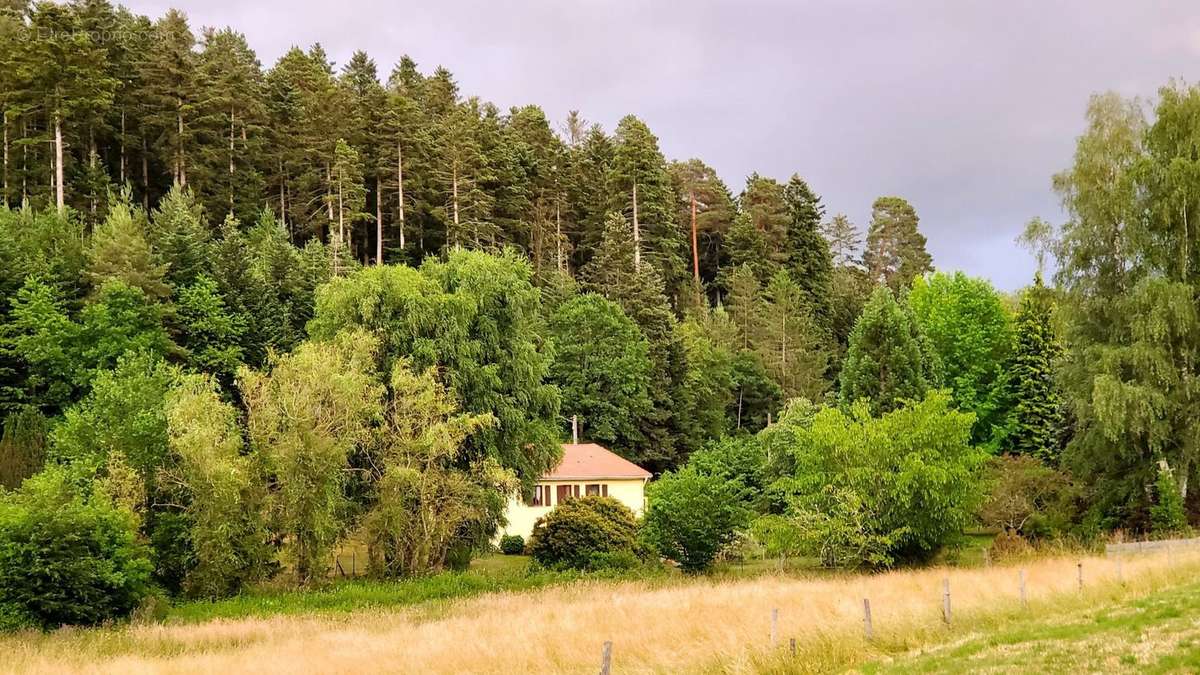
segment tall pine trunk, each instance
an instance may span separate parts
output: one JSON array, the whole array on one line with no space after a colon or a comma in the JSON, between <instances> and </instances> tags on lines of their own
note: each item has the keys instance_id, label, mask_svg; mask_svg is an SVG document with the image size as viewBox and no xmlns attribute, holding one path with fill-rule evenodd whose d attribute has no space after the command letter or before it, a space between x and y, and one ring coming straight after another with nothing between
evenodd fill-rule
<instances>
[{"instance_id":1,"label":"tall pine trunk","mask_svg":"<svg viewBox=\"0 0 1200 675\"><path fill-rule=\"evenodd\" d=\"M454 229L454 236L456 248L458 244L459 226L458 182L457 163L452 166L452 205Z\"/></svg>"},{"instance_id":2,"label":"tall pine trunk","mask_svg":"<svg viewBox=\"0 0 1200 675\"><path fill-rule=\"evenodd\" d=\"M556 242L557 268L560 273L565 273L565 265L562 234L561 223L561 200L556 200Z\"/></svg>"},{"instance_id":3,"label":"tall pine trunk","mask_svg":"<svg viewBox=\"0 0 1200 675\"><path fill-rule=\"evenodd\" d=\"M402 148L399 140L397 143L397 162L399 225L399 232L400 236L399 243L402 252L405 247L405 208L404 195L403 172L403 161Z\"/></svg>"},{"instance_id":4,"label":"tall pine trunk","mask_svg":"<svg viewBox=\"0 0 1200 675\"><path fill-rule=\"evenodd\" d=\"M121 185L124 186L127 180L126 155L126 112L122 107L120 119L120 138L119 142L120 168L119 172Z\"/></svg>"},{"instance_id":5,"label":"tall pine trunk","mask_svg":"<svg viewBox=\"0 0 1200 675\"><path fill-rule=\"evenodd\" d=\"M148 149L146 140L143 134L141 141L141 165L143 189L143 209L149 211L149 178Z\"/></svg>"},{"instance_id":6,"label":"tall pine trunk","mask_svg":"<svg viewBox=\"0 0 1200 675\"><path fill-rule=\"evenodd\" d=\"M54 171L56 202L57 209L60 214L64 212L65 208L63 177L63 147L60 115L56 112L54 116L55 138L55 164Z\"/></svg>"},{"instance_id":7,"label":"tall pine trunk","mask_svg":"<svg viewBox=\"0 0 1200 675\"><path fill-rule=\"evenodd\" d=\"M638 216L637 185L634 181L632 193L633 211L633 229L634 251L634 263L635 271L640 271L641 254L640 247L640 232Z\"/></svg>"},{"instance_id":8,"label":"tall pine trunk","mask_svg":"<svg viewBox=\"0 0 1200 675\"><path fill-rule=\"evenodd\" d=\"M697 206L694 191L691 191L691 238L693 258L694 279L699 289L700 277L698 258L697 227Z\"/></svg>"},{"instance_id":9,"label":"tall pine trunk","mask_svg":"<svg viewBox=\"0 0 1200 675\"><path fill-rule=\"evenodd\" d=\"M183 144L184 124L182 109L182 100L178 100L177 116L178 146L177 153L178 181L181 187L186 186L187 181L186 170L186 163Z\"/></svg>"},{"instance_id":10,"label":"tall pine trunk","mask_svg":"<svg viewBox=\"0 0 1200 675\"><path fill-rule=\"evenodd\" d=\"M234 160L235 146L235 111L231 108L230 115L229 138L229 163L228 167L229 179L229 212L231 216L234 212L234 206L235 164Z\"/></svg>"},{"instance_id":11,"label":"tall pine trunk","mask_svg":"<svg viewBox=\"0 0 1200 675\"><path fill-rule=\"evenodd\" d=\"M376 253L376 265L383 265L383 237L384 231L382 215L382 198L381 179L378 172L376 178Z\"/></svg>"},{"instance_id":12,"label":"tall pine trunk","mask_svg":"<svg viewBox=\"0 0 1200 675\"><path fill-rule=\"evenodd\" d=\"M6 207L9 203L9 137L7 119L7 109L3 113L3 201Z\"/></svg>"}]
</instances>

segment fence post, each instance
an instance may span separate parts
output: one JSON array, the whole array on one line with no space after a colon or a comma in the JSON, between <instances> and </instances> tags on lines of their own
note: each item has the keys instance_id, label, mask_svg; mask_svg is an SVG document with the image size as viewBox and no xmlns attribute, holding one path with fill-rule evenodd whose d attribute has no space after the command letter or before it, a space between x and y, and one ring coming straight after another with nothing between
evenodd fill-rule
<instances>
[{"instance_id":1,"label":"fence post","mask_svg":"<svg viewBox=\"0 0 1200 675\"><path fill-rule=\"evenodd\" d=\"M864 615L864 627L865 637L868 642L873 641L873 632L871 612L870 601L865 597L863 601Z\"/></svg>"},{"instance_id":2,"label":"fence post","mask_svg":"<svg viewBox=\"0 0 1200 675\"><path fill-rule=\"evenodd\" d=\"M1081 561L1077 563L1077 572L1078 586L1079 590L1083 590L1083 566Z\"/></svg>"},{"instance_id":3,"label":"fence post","mask_svg":"<svg viewBox=\"0 0 1200 675\"><path fill-rule=\"evenodd\" d=\"M951 624L951 601L949 579L945 578L943 581L943 619L946 624Z\"/></svg>"},{"instance_id":4,"label":"fence post","mask_svg":"<svg viewBox=\"0 0 1200 675\"><path fill-rule=\"evenodd\" d=\"M600 671L600 675L610 675L611 669L611 663L612 641L605 641L602 650L602 658Z\"/></svg>"},{"instance_id":5,"label":"fence post","mask_svg":"<svg viewBox=\"0 0 1200 675\"><path fill-rule=\"evenodd\" d=\"M778 608L773 608L771 611L770 634L770 643L773 648L777 645L778 635L778 616L779 612Z\"/></svg>"},{"instance_id":6,"label":"fence post","mask_svg":"<svg viewBox=\"0 0 1200 675\"><path fill-rule=\"evenodd\" d=\"M991 568L991 560L990 549L986 548L983 550L984 556L985 567Z\"/></svg>"},{"instance_id":7,"label":"fence post","mask_svg":"<svg viewBox=\"0 0 1200 675\"><path fill-rule=\"evenodd\" d=\"M351 576L356 577L356 549L352 551L352 571Z\"/></svg>"},{"instance_id":8,"label":"fence post","mask_svg":"<svg viewBox=\"0 0 1200 675\"><path fill-rule=\"evenodd\" d=\"M797 644L795 638L790 638L790 653L793 659L796 657L797 651Z\"/></svg>"},{"instance_id":9,"label":"fence post","mask_svg":"<svg viewBox=\"0 0 1200 675\"><path fill-rule=\"evenodd\" d=\"M1025 574L1025 570L1021 569L1019 572L1019 588L1021 605L1022 609L1026 609L1027 607L1026 585Z\"/></svg>"}]
</instances>

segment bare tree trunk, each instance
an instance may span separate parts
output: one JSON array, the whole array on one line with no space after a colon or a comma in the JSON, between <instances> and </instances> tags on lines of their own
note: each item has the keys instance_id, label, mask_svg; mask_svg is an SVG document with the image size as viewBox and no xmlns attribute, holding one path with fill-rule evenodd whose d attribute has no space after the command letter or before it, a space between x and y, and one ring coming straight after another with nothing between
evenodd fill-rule
<instances>
[{"instance_id":1,"label":"bare tree trunk","mask_svg":"<svg viewBox=\"0 0 1200 675\"><path fill-rule=\"evenodd\" d=\"M636 181L633 185L632 198L633 196L633 228L634 250L634 261L635 271L640 271L641 252L640 251L640 232L638 216L637 185Z\"/></svg>"},{"instance_id":2,"label":"bare tree trunk","mask_svg":"<svg viewBox=\"0 0 1200 675\"><path fill-rule=\"evenodd\" d=\"M21 192L22 196L22 205L28 200L28 145L22 143L22 188ZM27 122L22 119L21 130L21 137L24 141L27 136Z\"/></svg>"},{"instance_id":3,"label":"bare tree trunk","mask_svg":"<svg viewBox=\"0 0 1200 675\"><path fill-rule=\"evenodd\" d=\"M556 236L557 258L557 268L560 273L564 273L565 269L564 252L563 248L561 224L561 204L560 200L556 200Z\"/></svg>"},{"instance_id":4,"label":"bare tree trunk","mask_svg":"<svg viewBox=\"0 0 1200 675\"><path fill-rule=\"evenodd\" d=\"M457 163L452 166L452 199L453 221L455 228L454 237L456 247L457 245L459 218L458 191L458 180Z\"/></svg>"},{"instance_id":5,"label":"bare tree trunk","mask_svg":"<svg viewBox=\"0 0 1200 675\"><path fill-rule=\"evenodd\" d=\"M187 181L186 170L186 163L183 144L184 123L182 112L182 101L179 99L177 113L178 143L178 160L179 182L181 187L186 186Z\"/></svg>"},{"instance_id":6,"label":"bare tree trunk","mask_svg":"<svg viewBox=\"0 0 1200 675\"><path fill-rule=\"evenodd\" d=\"M94 128L89 128L89 168L93 173L96 167L97 153L96 145L94 135ZM90 212L94 219L97 209L97 199L93 190L90 201Z\"/></svg>"},{"instance_id":7,"label":"bare tree trunk","mask_svg":"<svg viewBox=\"0 0 1200 675\"><path fill-rule=\"evenodd\" d=\"M7 109L3 113L3 201L6 207L9 203L9 137L7 119Z\"/></svg>"},{"instance_id":8,"label":"bare tree trunk","mask_svg":"<svg viewBox=\"0 0 1200 675\"><path fill-rule=\"evenodd\" d=\"M229 139L229 161L228 170L230 182L229 185L229 212L231 216L234 212L234 188L235 164L234 160L235 146L235 111L231 108L230 116Z\"/></svg>"},{"instance_id":9,"label":"bare tree trunk","mask_svg":"<svg viewBox=\"0 0 1200 675\"><path fill-rule=\"evenodd\" d=\"M325 166L326 171L327 187L327 197L326 201L327 207L327 217L331 223L334 219L332 199L329 198L332 197L332 176L330 167L327 162Z\"/></svg>"},{"instance_id":10,"label":"bare tree trunk","mask_svg":"<svg viewBox=\"0 0 1200 675\"><path fill-rule=\"evenodd\" d=\"M403 179L403 160L401 144L397 141L397 166L398 188L399 229L400 237L400 247L402 251L405 247L405 209Z\"/></svg>"},{"instance_id":11,"label":"bare tree trunk","mask_svg":"<svg viewBox=\"0 0 1200 675\"><path fill-rule=\"evenodd\" d=\"M54 117L55 135L55 164L54 171L57 209L60 214L64 212L65 208L63 177L63 148L60 117L57 112Z\"/></svg>"},{"instance_id":12,"label":"bare tree trunk","mask_svg":"<svg viewBox=\"0 0 1200 675\"><path fill-rule=\"evenodd\" d=\"M700 278L698 259L697 228L697 205L694 190L691 193L691 238L693 258L694 278L698 289Z\"/></svg>"},{"instance_id":13,"label":"bare tree trunk","mask_svg":"<svg viewBox=\"0 0 1200 675\"><path fill-rule=\"evenodd\" d=\"M376 265L382 265L384 261L383 250L383 238L384 232L382 216L382 199L381 178L377 172L376 179L376 234L377 238L376 245Z\"/></svg>"},{"instance_id":14,"label":"bare tree trunk","mask_svg":"<svg viewBox=\"0 0 1200 675\"><path fill-rule=\"evenodd\" d=\"M280 158L279 163L279 193L280 215L281 222L285 230L287 230L286 201L285 193L286 183L286 175L283 168L282 160Z\"/></svg>"},{"instance_id":15,"label":"bare tree trunk","mask_svg":"<svg viewBox=\"0 0 1200 675\"><path fill-rule=\"evenodd\" d=\"M143 187L143 208L148 211L149 209L149 180L148 157L148 152L147 143L144 135L141 140L142 151L141 152L141 163Z\"/></svg>"},{"instance_id":16,"label":"bare tree trunk","mask_svg":"<svg viewBox=\"0 0 1200 675\"><path fill-rule=\"evenodd\" d=\"M120 151L120 170L119 172L121 185L124 186L127 180L126 155L126 113L123 107L121 111L120 134L120 139L119 143Z\"/></svg>"}]
</instances>

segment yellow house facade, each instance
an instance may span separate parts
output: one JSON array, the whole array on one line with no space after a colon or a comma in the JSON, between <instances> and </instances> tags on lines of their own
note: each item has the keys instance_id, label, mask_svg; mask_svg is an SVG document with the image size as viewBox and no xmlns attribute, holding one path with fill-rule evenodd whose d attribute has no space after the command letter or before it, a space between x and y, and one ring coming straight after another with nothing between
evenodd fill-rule
<instances>
[{"instance_id":1,"label":"yellow house facade","mask_svg":"<svg viewBox=\"0 0 1200 675\"><path fill-rule=\"evenodd\" d=\"M629 507L637 516L641 516L645 508L645 485L652 476L649 472L597 444L591 443L571 443L562 445L563 457L559 465L537 482L532 496L527 501L519 494L511 496L506 511L507 525L502 528L498 536L519 535L528 540L538 519L562 502L576 497L595 495L612 497Z\"/></svg>"}]
</instances>

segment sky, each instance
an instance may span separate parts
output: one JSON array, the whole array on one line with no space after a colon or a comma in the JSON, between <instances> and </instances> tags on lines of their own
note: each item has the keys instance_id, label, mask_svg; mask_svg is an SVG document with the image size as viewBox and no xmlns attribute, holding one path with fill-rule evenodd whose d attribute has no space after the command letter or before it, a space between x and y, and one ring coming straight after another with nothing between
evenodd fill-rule
<instances>
[{"instance_id":1,"label":"sky","mask_svg":"<svg viewBox=\"0 0 1200 675\"><path fill-rule=\"evenodd\" d=\"M736 195L752 171L784 180L798 172L821 195L828 214L845 213L865 232L875 197L901 195L915 206L936 267L986 277L1002 290L1014 290L1030 282L1036 263L1014 240L1034 215L1059 223L1065 217L1049 183L1053 174L1069 166L1089 96L1109 89L1153 103L1157 90L1171 79L1187 80L1200 63L1200 6L1187 1L945 2L828 1L576 0L390 2L294 0L126 0L129 9L155 18L174 6L189 15L193 29L230 26L244 33L266 68L289 48L320 42L340 68L357 48L369 52L385 77L399 57L408 53L427 74L440 64L453 71L463 93L494 102L501 108L534 103L558 124L571 109L611 131L624 114L638 115L655 132L668 159L700 158L715 168Z\"/></svg>"}]
</instances>

